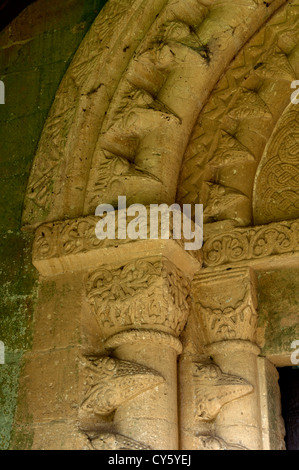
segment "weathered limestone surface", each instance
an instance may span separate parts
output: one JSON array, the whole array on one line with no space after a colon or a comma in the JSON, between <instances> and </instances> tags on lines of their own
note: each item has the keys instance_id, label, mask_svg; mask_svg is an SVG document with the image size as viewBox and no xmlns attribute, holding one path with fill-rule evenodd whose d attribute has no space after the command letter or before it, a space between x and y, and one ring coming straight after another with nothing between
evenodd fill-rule
<instances>
[{"instance_id":1,"label":"weathered limestone surface","mask_svg":"<svg viewBox=\"0 0 299 470\"><path fill-rule=\"evenodd\" d=\"M292 365L290 355L294 351L291 347L291 343L299 338L298 305L299 299L298 268L286 268L278 270L262 272L258 274L259 296L259 325L258 332L259 342L262 348L263 355L267 356L276 367L284 367Z\"/></svg>"},{"instance_id":2,"label":"weathered limestone surface","mask_svg":"<svg viewBox=\"0 0 299 470\"><path fill-rule=\"evenodd\" d=\"M28 179L42 129L60 82L76 50L104 2L100 0L64 0L62 12L61 1L51 0L39 0L27 8L6 28L0 32L0 79L5 83L6 104L0 106L0 262L0 339L6 344L6 365L0 365L0 450L7 449L10 444L13 421L18 394L18 383L23 353L32 347L32 322L37 294L37 281L38 273L31 262L32 235L23 233L20 229L21 225L22 209ZM21 448L27 446L27 436L30 444L30 436L19 435L19 444Z\"/></svg>"},{"instance_id":3,"label":"weathered limestone surface","mask_svg":"<svg viewBox=\"0 0 299 470\"><path fill-rule=\"evenodd\" d=\"M200 263L178 247L182 254L173 259L165 241L155 240L156 248L151 242L141 259L137 259L133 249L129 262L125 244L118 248L118 256L113 265L104 256L96 269L89 266L84 270L48 276L42 282L36 315L34 336L37 340L25 366L21 387L26 395L22 401L30 418L30 422L23 423L24 410L19 406L16 422L18 428L27 427L34 436L32 448L37 449L45 445L44 433L59 432L56 441L52 435L46 448L59 448L67 445L71 448L113 448L117 444L126 448L177 449L179 437L177 395L177 357L182 351L182 345L178 337L183 330L189 315L190 282L195 271L200 267ZM64 441L64 431L57 432L56 426L57 419L69 429L73 437ZM45 293L51 288L55 293L51 301L46 301ZM41 271L43 262L47 267L48 259L40 260ZM44 376L40 377L39 369L43 370ZM44 407L49 390L49 401ZM171 247L175 241L167 240Z\"/></svg>"},{"instance_id":4,"label":"weathered limestone surface","mask_svg":"<svg viewBox=\"0 0 299 470\"><path fill-rule=\"evenodd\" d=\"M215 367L214 365L214 375L210 373L206 382L212 385L215 380L214 391L215 399L219 409L214 414L208 413L206 420L211 421L217 417L214 423L214 434L229 445L236 445L244 448L258 450L262 448L258 382L257 357L259 350L256 344L257 314L256 310L257 306L256 283L254 272L247 268L228 271L217 274L198 274L194 281L193 286L195 306L204 335L204 340L208 354L222 371L222 380L218 378L219 372L215 375ZM224 408L225 398L228 403ZM218 381L224 383L219 386ZM197 394L201 392L199 387ZM204 406L205 401L200 405Z\"/></svg>"},{"instance_id":5,"label":"weathered limestone surface","mask_svg":"<svg viewBox=\"0 0 299 470\"><path fill-rule=\"evenodd\" d=\"M62 80L42 132L28 184L23 213L23 229L34 232L32 260L40 275L39 295L36 307L32 350L26 356L20 382L20 398L15 420L16 436L29 435L31 449L249 449L284 449L282 420L276 365L291 365L289 346L297 333L296 293L284 300L278 288L299 289L293 278L298 269L298 180L296 158L298 109L290 103L291 83L298 78L299 2L247 0L240 2L209 0L109 0L82 42ZM202 252L188 253L180 240L98 240L95 235L95 209L100 202L116 205L118 196L125 195L128 203L203 203L205 241ZM280 331L272 342L273 329L289 326L286 337Z\"/></svg>"},{"instance_id":6,"label":"weathered limestone surface","mask_svg":"<svg viewBox=\"0 0 299 470\"><path fill-rule=\"evenodd\" d=\"M29 227L43 222L94 214L95 207L101 202L116 204L118 195L127 195L129 203L174 202L183 156L198 115L217 82L243 45L261 28L284 1L276 0L266 3L256 0L247 0L239 4L212 2L157 0L153 1L137 0L126 1L110 0L81 45L58 91L40 141L28 187L23 218L24 225ZM244 117L238 110L245 109L246 118L255 110L254 118L265 118L265 124L272 114L263 100L255 91L259 84L254 82L240 88L235 98L235 111L228 105L236 129L239 118ZM235 202L234 191L227 191L220 180L218 185L212 184L212 193L229 201L228 217L233 219L231 199ZM249 222L249 208L244 206L243 197L237 197L237 211L244 222ZM250 166L242 164L243 179L249 170L254 177L254 156L244 159ZM234 145L231 135L237 131L228 129L228 146ZM290 63L288 81L292 80L295 74ZM203 173L191 170L193 177ZM214 203L212 198L210 203L204 201L207 208ZM292 16L291 25L296 24L296 17ZM263 67L267 70L272 67L271 62ZM287 86L283 81L283 97ZM216 213L209 216L215 219Z\"/></svg>"},{"instance_id":7,"label":"weathered limestone surface","mask_svg":"<svg viewBox=\"0 0 299 470\"><path fill-rule=\"evenodd\" d=\"M298 2L291 2L278 10L246 44L230 65L213 91L203 109L191 136L183 162L178 189L178 201L195 203L199 199L205 206L206 235L230 231L232 227L266 223L296 218L297 214L298 189L297 184L297 168L293 167L296 160L297 118L298 108L290 103L291 87L292 82L297 79L299 74L298 49L299 32L298 25Z\"/></svg>"}]
</instances>

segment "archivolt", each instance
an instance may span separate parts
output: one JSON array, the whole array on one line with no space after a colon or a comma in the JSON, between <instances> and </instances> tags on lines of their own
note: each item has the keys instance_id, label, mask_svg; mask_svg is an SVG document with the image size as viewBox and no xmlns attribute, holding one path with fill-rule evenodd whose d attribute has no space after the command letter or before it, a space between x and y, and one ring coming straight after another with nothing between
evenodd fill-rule
<instances>
[{"instance_id":1,"label":"archivolt","mask_svg":"<svg viewBox=\"0 0 299 470\"><path fill-rule=\"evenodd\" d=\"M28 186L23 216L23 226L30 228L45 222L91 214L100 202L116 204L118 195L126 195L130 203L174 202L182 159L198 116L219 79L244 45L269 19L286 0L240 0L236 1L190 0L110 0L100 14L79 49L61 84L43 131ZM263 122L273 114L264 98L263 90L257 90L259 81L250 79L234 97L234 106L229 105L230 119L239 124L235 127L225 126L216 133L220 145L238 147L241 161L246 161L244 172L254 157L251 147L241 142L247 122L242 126L239 122L244 113L244 99L255 111L254 120L262 114ZM202 143L196 151L199 157L189 158L193 163L184 164L178 195L180 201L198 201L198 182L203 164ZM255 67L257 77L268 73L264 64ZM222 112L215 110L212 122L221 116ZM283 60L283 50L277 52L277 57ZM217 215L208 212L207 216L217 220ZM287 81L292 73L286 65ZM239 142L232 141L238 132ZM249 131L246 143L253 138ZM191 148L197 139L194 133ZM286 30L291 37L296 32ZM293 39L286 40L288 48ZM289 7L298 6L296 0ZM219 90L229 94L220 86ZM219 179L218 186L224 186Z\"/></svg>"},{"instance_id":2,"label":"archivolt","mask_svg":"<svg viewBox=\"0 0 299 470\"><path fill-rule=\"evenodd\" d=\"M273 166L273 160L264 168L264 160L270 161L275 145L270 145L267 155L262 159L266 144L271 141L277 124L287 107L286 115L283 122L288 122L285 131L292 140L292 152L294 152L294 142L297 124L294 115L298 106L290 105L292 91L291 82L299 77L299 2L295 1L282 7L244 47L228 69L217 85L199 116L184 157L178 189L177 199L181 203L190 203L201 202L204 206L205 236L219 231L228 230L234 226L247 226L253 223L266 223L298 216L298 189L296 194L296 171L283 166L283 161L275 165L276 181L272 184L266 176L268 166ZM278 212L273 209L279 198L285 200ZM252 203L254 179L260 163L254 195L254 204ZM285 198L281 198L273 186L278 184L279 177L281 186L276 188ZM270 200L275 192L277 198L273 205ZM290 200L286 208L285 197ZM292 179L293 187L288 188Z\"/></svg>"}]
</instances>

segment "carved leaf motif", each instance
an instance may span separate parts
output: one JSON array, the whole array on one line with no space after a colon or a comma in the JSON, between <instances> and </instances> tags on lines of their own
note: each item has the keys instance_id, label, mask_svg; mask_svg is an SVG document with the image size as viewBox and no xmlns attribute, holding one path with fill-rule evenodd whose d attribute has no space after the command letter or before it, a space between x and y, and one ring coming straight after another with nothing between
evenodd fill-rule
<instances>
[{"instance_id":1,"label":"carved leaf motif","mask_svg":"<svg viewBox=\"0 0 299 470\"><path fill-rule=\"evenodd\" d=\"M109 357L105 357L90 361L87 371L87 375L88 389L84 400L81 406L81 413L100 415L108 415L118 408L121 404L158 385L164 382L164 378L157 372L151 369L129 361L124 361Z\"/></svg>"},{"instance_id":2,"label":"carved leaf motif","mask_svg":"<svg viewBox=\"0 0 299 470\"><path fill-rule=\"evenodd\" d=\"M238 140L224 131L222 131L220 139L216 150L209 162L210 166L221 167L226 166L230 164L235 164L240 163L246 161L253 162L255 161L254 157L248 149L244 146L238 142Z\"/></svg>"},{"instance_id":3,"label":"carved leaf motif","mask_svg":"<svg viewBox=\"0 0 299 470\"><path fill-rule=\"evenodd\" d=\"M111 301L123 301L128 298L132 299L136 295L149 288L156 280L157 276L159 276L159 263L155 264L140 260L135 263L128 264L122 268L113 271L103 268L98 270L90 276L87 288L89 292L89 299L92 300L99 297L103 305Z\"/></svg>"},{"instance_id":4,"label":"carved leaf motif","mask_svg":"<svg viewBox=\"0 0 299 470\"><path fill-rule=\"evenodd\" d=\"M257 93L253 91L245 89L240 89L238 92L236 100L235 100L232 108L229 112L229 117L236 119L245 119L247 118L251 119L258 118L263 118L268 119L272 117L272 115L268 107L265 102L261 99Z\"/></svg>"},{"instance_id":5,"label":"carved leaf motif","mask_svg":"<svg viewBox=\"0 0 299 470\"><path fill-rule=\"evenodd\" d=\"M254 302L251 296L250 287L247 287L247 289L243 299L238 302L234 307L229 307L222 309L214 309L200 305L200 310L202 321L208 337L209 343L219 341L236 339L253 340L256 331L257 323L257 311L256 313Z\"/></svg>"},{"instance_id":6,"label":"carved leaf motif","mask_svg":"<svg viewBox=\"0 0 299 470\"><path fill-rule=\"evenodd\" d=\"M173 264L165 261L159 261L153 262L138 260L119 269L111 270L101 268L90 275L87 287L89 301L93 305L95 314L107 337L126 327L133 328L137 325L147 327L155 325L159 325L164 327L178 335L183 329L189 313L189 304L188 300L189 288L189 283Z\"/></svg>"},{"instance_id":7,"label":"carved leaf motif","mask_svg":"<svg viewBox=\"0 0 299 470\"><path fill-rule=\"evenodd\" d=\"M193 378L195 386L196 417L201 421L209 421L215 419L223 406L231 401L242 397L252 392L254 387L244 379L236 376L223 373L217 365L213 364L204 365L202 364L194 363L194 367Z\"/></svg>"}]
</instances>

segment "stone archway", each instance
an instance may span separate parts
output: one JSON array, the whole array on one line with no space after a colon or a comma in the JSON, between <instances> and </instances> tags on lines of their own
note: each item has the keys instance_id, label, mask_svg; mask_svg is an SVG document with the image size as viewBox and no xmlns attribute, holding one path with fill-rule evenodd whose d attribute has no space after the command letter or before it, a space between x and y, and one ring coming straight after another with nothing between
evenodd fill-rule
<instances>
[{"instance_id":1,"label":"stone archway","mask_svg":"<svg viewBox=\"0 0 299 470\"><path fill-rule=\"evenodd\" d=\"M273 365L261 354L257 336L258 316L258 290L256 273L270 266L298 265L298 220L283 221L264 226L253 226L252 196L255 174L266 145L280 116L290 100L290 83L298 77L298 2L246 0L240 2L148 0L110 0L97 19L78 51L60 87L43 132L29 182L23 217L24 230L35 230L33 262L41 274L41 285L36 314L34 347L28 355L21 383L27 394L16 418L33 433L33 448L109 449L263 449L283 446L282 432L275 445L271 444L271 423L268 418L267 379L277 391L277 379ZM203 203L205 208L205 243L202 251L191 256L176 240L100 241L95 238L95 207L102 202L116 205L118 195L126 195L129 203ZM25 406L31 422L24 421ZM39 368L42 377L33 372Z\"/></svg>"},{"instance_id":2,"label":"stone archway","mask_svg":"<svg viewBox=\"0 0 299 470\"><path fill-rule=\"evenodd\" d=\"M199 113L219 79L241 48L285 1L279 0L266 3L250 0L233 5L229 2L219 2L190 0L183 2L161 0L153 2L133 1L129 2L110 1L100 14L78 51L60 87L43 132L29 183L23 218L24 226L36 225L43 222L94 214L95 207L101 202L116 203L118 194L126 194L131 203L174 202L181 163L190 135Z\"/></svg>"}]
</instances>

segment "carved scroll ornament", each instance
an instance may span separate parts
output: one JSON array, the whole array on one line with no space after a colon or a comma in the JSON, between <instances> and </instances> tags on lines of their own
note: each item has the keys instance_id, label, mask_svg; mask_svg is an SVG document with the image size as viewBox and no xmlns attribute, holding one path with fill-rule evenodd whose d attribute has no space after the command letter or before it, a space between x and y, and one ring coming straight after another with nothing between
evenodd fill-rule
<instances>
[{"instance_id":1,"label":"carved scroll ornament","mask_svg":"<svg viewBox=\"0 0 299 470\"><path fill-rule=\"evenodd\" d=\"M254 216L256 223L265 223L290 219L294 219L299 217L299 168L298 164L299 142L299 110L297 105L290 104L282 117L278 123L269 141L257 172L254 194Z\"/></svg>"},{"instance_id":2,"label":"carved scroll ornament","mask_svg":"<svg viewBox=\"0 0 299 470\"><path fill-rule=\"evenodd\" d=\"M287 221L279 223L274 223L263 226L259 226L241 229L236 229L213 236L207 239L203 247L204 259L204 265L207 267L213 267L223 265L233 265L237 263L242 263L255 262L270 257L291 254L299 251L299 220L294 221Z\"/></svg>"}]
</instances>

